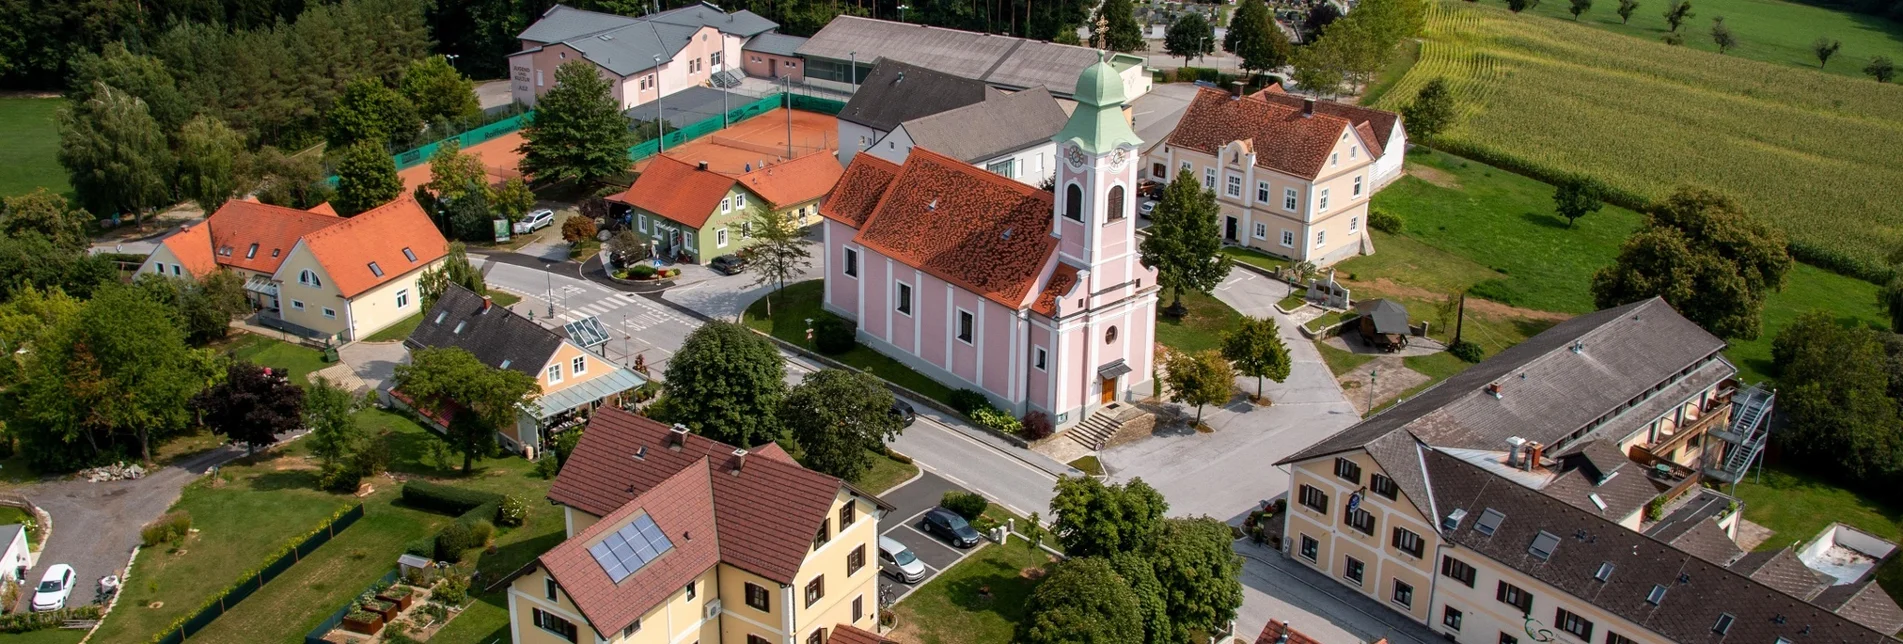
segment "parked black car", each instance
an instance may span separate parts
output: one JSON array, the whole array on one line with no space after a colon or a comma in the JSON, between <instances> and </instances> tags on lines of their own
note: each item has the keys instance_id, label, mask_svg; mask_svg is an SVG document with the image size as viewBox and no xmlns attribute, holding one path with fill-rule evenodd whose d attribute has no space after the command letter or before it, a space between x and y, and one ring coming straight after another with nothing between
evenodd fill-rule
<instances>
[{"instance_id":1,"label":"parked black car","mask_svg":"<svg viewBox=\"0 0 1903 644\"><path fill-rule=\"evenodd\" d=\"M933 508L922 517L921 526L925 532L938 536L954 546L961 548L970 548L978 545L980 535L964 518L946 508Z\"/></svg>"},{"instance_id":2,"label":"parked black car","mask_svg":"<svg viewBox=\"0 0 1903 644\"><path fill-rule=\"evenodd\" d=\"M895 417L900 420L902 427L908 427L914 423L916 419L916 413L914 408L908 403L902 400L895 398L893 404L890 409L890 413Z\"/></svg>"},{"instance_id":3,"label":"parked black car","mask_svg":"<svg viewBox=\"0 0 1903 644\"><path fill-rule=\"evenodd\" d=\"M727 275L732 275L740 273L745 269L746 263L745 259L735 253L716 257L707 264L714 271Z\"/></svg>"}]
</instances>

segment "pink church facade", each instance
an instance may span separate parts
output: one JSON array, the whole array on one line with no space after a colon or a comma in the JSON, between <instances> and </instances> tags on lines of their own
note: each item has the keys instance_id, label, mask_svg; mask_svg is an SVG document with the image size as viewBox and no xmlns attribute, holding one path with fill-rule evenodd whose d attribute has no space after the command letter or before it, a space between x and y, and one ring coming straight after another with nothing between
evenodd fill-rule
<instances>
[{"instance_id":1,"label":"pink church facade","mask_svg":"<svg viewBox=\"0 0 1903 644\"><path fill-rule=\"evenodd\" d=\"M868 154L857 156L824 204L825 308L856 323L859 341L949 386L983 392L999 407L1017 415L1042 410L1061 428L1079 422L1104 405L1151 395L1157 289L1155 272L1139 263L1134 214L1139 142L1121 113L1121 86L1111 87L1094 66L1079 81L1080 106L1057 140L1060 152L1057 196L928 150L917 149L901 167Z\"/></svg>"}]
</instances>

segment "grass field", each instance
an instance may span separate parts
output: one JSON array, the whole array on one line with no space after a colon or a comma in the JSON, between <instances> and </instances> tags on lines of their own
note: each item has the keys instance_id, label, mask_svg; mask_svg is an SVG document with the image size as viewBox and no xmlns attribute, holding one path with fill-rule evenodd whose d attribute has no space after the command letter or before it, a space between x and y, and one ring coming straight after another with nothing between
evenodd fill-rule
<instances>
[{"instance_id":1,"label":"grass field","mask_svg":"<svg viewBox=\"0 0 1903 644\"><path fill-rule=\"evenodd\" d=\"M1775 466L1769 466L1740 480L1734 492L1744 503L1745 519L1774 530L1774 535L1758 546L1756 550L1774 550L1808 541L1832 522L1840 522L1892 542L1903 540L1903 512L1892 502L1859 494L1839 487L1814 474ZM1878 569L1878 582L1894 599L1903 595L1903 561L1893 558Z\"/></svg>"},{"instance_id":2,"label":"grass field","mask_svg":"<svg viewBox=\"0 0 1903 644\"><path fill-rule=\"evenodd\" d=\"M1868 79L1861 70L1874 55L1903 61L1903 24L1880 17L1779 0L1695 0L1694 17L1680 28L1686 48L1718 52L1710 33L1713 18L1721 16L1740 43L1725 55L1816 70L1820 69L1810 44L1820 36L1842 41L1842 47L1822 71ZM1668 2L1642 2L1628 24L1622 24L1616 12L1617 2L1601 1L1580 17L1580 24L1659 42L1669 30L1662 14ZM1572 22L1567 2L1545 2L1526 12ZM1502 7L1505 3L1487 0Z\"/></svg>"},{"instance_id":3,"label":"grass field","mask_svg":"<svg viewBox=\"0 0 1903 644\"><path fill-rule=\"evenodd\" d=\"M65 100L56 98L0 98L0 197L30 193L41 186L58 193L70 193L66 172L57 163L58 135L56 113Z\"/></svg>"},{"instance_id":4,"label":"grass field","mask_svg":"<svg viewBox=\"0 0 1903 644\"><path fill-rule=\"evenodd\" d=\"M308 374L328 367L331 363L324 362L322 353L311 348L260 335L239 334L230 344L219 348L231 353L236 358L269 367L288 370L291 381L301 385L309 382Z\"/></svg>"},{"instance_id":5,"label":"grass field","mask_svg":"<svg viewBox=\"0 0 1903 644\"><path fill-rule=\"evenodd\" d=\"M806 319L818 319L832 314L823 310L821 294L822 280L812 280L788 285L773 303L774 316L766 317L767 299L762 298L749 306L743 318L746 325L811 350L817 349L805 339ZM952 389L925 376L899 362L864 345L857 345L842 355L827 356L833 359L868 372L925 396L948 403Z\"/></svg>"},{"instance_id":6,"label":"grass field","mask_svg":"<svg viewBox=\"0 0 1903 644\"><path fill-rule=\"evenodd\" d=\"M1195 352L1221 348L1221 333L1236 328L1242 316L1230 306L1211 296L1188 292L1181 298L1189 313L1180 319L1159 312L1155 331L1157 343L1178 351ZM1167 307L1172 299L1166 293L1159 298L1159 307Z\"/></svg>"},{"instance_id":7,"label":"grass field","mask_svg":"<svg viewBox=\"0 0 1903 644\"><path fill-rule=\"evenodd\" d=\"M1419 62L1375 105L1398 110L1430 79L1446 78L1456 94L1461 121L1435 141L1437 146L1474 158L1505 163L1540 176L1580 173L1596 177L1623 194L1645 199L1661 197L1681 185L1708 186L1737 198L1753 215L1780 227L1807 250L1839 254L1871 268L1903 241L1903 205L1890 192L1869 187L1903 185L1903 168L1889 151L1903 147L1903 87L1666 45L1558 19L1513 14L1501 8L1443 0L1432 5ZM1698 31L1715 10L1701 9Z\"/></svg>"},{"instance_id":8,"label":"grass field","mask_svg":"<svg viewBox=\"0 0 1903 644\"><path fill-rule=\"evenodd\" d=\"M897 626L892 639L924 644L1003 644L1012 641L1017 625L1024 615L1025 602L1036 583L1031 574L1041 575L1041 570L1051 559L1044 551L1028 547L1025 541L1015 540L1007 545L987 544L960 563L937 576L896 606ZM984 597L978 592L981 587L990 589L991 597Z\"/></svg>"}]
</instances>

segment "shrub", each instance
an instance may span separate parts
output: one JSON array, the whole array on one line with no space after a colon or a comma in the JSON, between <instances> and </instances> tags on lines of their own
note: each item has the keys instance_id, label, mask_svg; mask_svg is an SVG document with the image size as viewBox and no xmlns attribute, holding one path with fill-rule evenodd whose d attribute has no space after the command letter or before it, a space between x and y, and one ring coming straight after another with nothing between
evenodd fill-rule
<instances>
[{"instance_id":1,"label":"shrub","mask_svg":"<svg viewBox=\"0 0 1903 644\"><path fill-rule=\"evenodd\" d=\"M982 496L974 493L951 491L944 494L941 500L940 506L952 511L969 521L976 520L989 507L989 501Z\"/></svg>"},{"instance_id":2,"label":"shrub","mask_svg":"<svg viewBox=\"0 0 1903 644\"><path fill-rule=\"evenodd\" d=\"M1054 432L1054 425L1050 417L1043 412L1034 410L1027 413L1021 420L1021 436L1029 440L1040 440L1048 437Z\"/></svg>"},{"instance_id":3,"label":"shrub","mask_svg":"<svg viewBox=\"0 0 1903 644\"><path fill-rule=\"evenodd\" d=\"M973 419L982 425L989 428L1012 434L1018 433L1022 428L1019 420L1008 413L987 404L970 412Z\"/></svg>"},{"instance_id":4,"label":"shrub","mask_svg":"<svg viewBox=\"0 0 1903 644\"><path fill-rule=\"evenodd\" d=\"M912 464L914 459L902 453L892 450L889 446L885 448L885 455L892 460L904 464Z\"/></svg>"},{"instance_id":5,"label":"shrub","mask_svg":"<svg viewBox=\"0 0 1903 644\"><path fill-rule=\"evenodd\" d=\"M459 515L481 505L500 501L502 495L455 487L419 480L406 483L403 487L401 497L405 504L421 509L452 515Z\"/></svg>"},{"instance_id":6,"label":"shrub","mask_svg":"<svg viewBox=\"0 0 1903 644\"><path fill-rule=\"evenodd\" d=\"M324 466L318 477L319 486L325 490L342 493L353 493L359 488L363 477L360 471L355 467L349 464L341 462L334 462Z\"/></svg>"},{"instance_id":7,"label":"shrub","mask_svg":"<svg viewBox=\"0 0 1903 644\"><path fill-rule=\"evenodd\" d=\"M656 278L657 273L657 269L650 264L640 263L628 267L626 273L630 278L643 280Z\"/></svg>"},{"instance_id":8,"label":"shrub","mask_svg":"<svg viewBox=\"0 0 1903 644\"><path fill-rule=\"evenodd\" d=\"M425 536L411 541L405 544L404 553L433 560L435 553L435 546L436 538L433 536Z\"/></svg>"},{"instance_id":9,"label":"shrub","mask_svg":"<svg viewBox=\"0 0 1903 644\"><path fill-rule=\"evenodd\" d=\"M1448 352L1457 358L1470 363L1478 363L1484 358L1484 352L1480 346L1475 343L1468 341L1460 341L1449 347Z\"/></svg>"},{"instance_id":10,"label":"shrub","mask_svg":"<svg viewBox=\"0 0 1903 644\"><path fill-rule=\"evenodd\" d=\"M180 541L190 533L192 519L189 513L181 510L163 515L141 529L142 545L147 548L163 543Z\"/></svg>"},{"instance_id":11,"label":"shrub","mask_svg":"<svg viewBox=\"0 0 1903 644\"><path fill-rule=\"evenodd\" d=\"M558 459L548 455L543 455L536 463L534 469L534 473L540 478L545 480L554 478L558 473L559 470Z\"/></svg>"},{"instance_id":12,"label":"shrub","mask_svg":"<svg viewBox=\"0 0 1903 644\"><path fill-rule=\"evenodd\" d=\"M564 240L572 243L594 238L597 231L594 219L587 217L578 216L567 219L561 227L561 235Z\"/></svg>"},{"instance_id":13,"label":"shrub","mask_svg":"<svg viewBox=\"0 0 1903 644\"><path fill-rule=\"evenodd\" d=\"M458 562L462 560L462 554L469 549L487 546L494 532L494 525L485 519L471 522L457 521L448 526L437 536L435 558L441 561Z\"/></svg>"},{"instance_id":14,"label":"shrub","mask_svg":"<svg viewBox=\"0 0 1903 644\"><path fill-rule=\"evenodd\" d=\"M1372 229L1391 234L1401 233L1404 227L1403 221L1398 215L1381 208L1374 208L1369 211L1368 226Z\"/></svg>"},{"instance_id":15,"label":"shrub","mask_svg":"<svg viewBox=\"0 0 1903 644\"><path fill-rule=\"evenodd\" d=\"M952 408L962 414L971 415L977 409L991 406L988 397L977 391L969 389L959 389L949 395L947 401Z\"/></svg>"},{"instance_id":16,"label":"shrub","mask_svg":"<svg viewBox=\"0 0 1903 644\"><path fill-rule=\"evenodd\" d=\"M446 573L433 592L431 600L452 606L459 606L468 600L469 577L459 570L450 569Z\"/></svg>"},{"instance_id":17,"label":"shrub","mask_svg":"<svg viewBox=\"0 0 1903 644\"><path fill-rule=\"evenodd\" d=\"M852 324L833 315L825 315L815 322L814 329L815 346L822 353L828 355L840 355L856 347L856 331Z\"/></svg>"},{"instance_id":18,"label":"shrub","mask_svg":"<svg viewBox=\"0 0 1903 644\"><path fill-rule=\"evenodd\" d=\"M512 495L505 495L499 507L496 517L496 524L507 527L522 526L528 512L526 503L519 497Z\"/></svg>"},{"instance_id":19,"label":"shrub","mask_svg":"<svg viewBox=\"0 0 1903 644\"><path fill-rule=\"evenodd\" d=\"M20 613L0 616L0 633L16 634L48 629L60 628L67 620L96 620L101 618L102 607L95 604L72 606L58 611Z\"/></svg>"}]
</instances>

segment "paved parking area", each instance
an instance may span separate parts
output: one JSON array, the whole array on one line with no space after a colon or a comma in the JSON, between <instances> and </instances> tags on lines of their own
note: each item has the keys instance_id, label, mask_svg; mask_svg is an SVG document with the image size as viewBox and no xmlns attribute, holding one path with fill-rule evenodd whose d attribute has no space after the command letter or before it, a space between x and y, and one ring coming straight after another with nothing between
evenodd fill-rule
<instances>
[{"instance_id":1,"label":"paved parking area","mask_svg":"<svg viewBox=\"0 0 1903 644\"><path fill-rule=\"evenodd\" d=\"M924 472L915 480L880 495L897 509L885 517L882 535L906 544L926 567L926 577L911 585L900 581L888 574L881 577L881 594L885 601L896 603L920 586L928 582L940 572L955 565L972 551L952 547L936 536L927 534L920 529L919 519L925 512L936 506L947 491L966 491L949 480L929 472ZM890 566L882 565L882 571L890 571Z\"/></svg>"}]
</instances>

